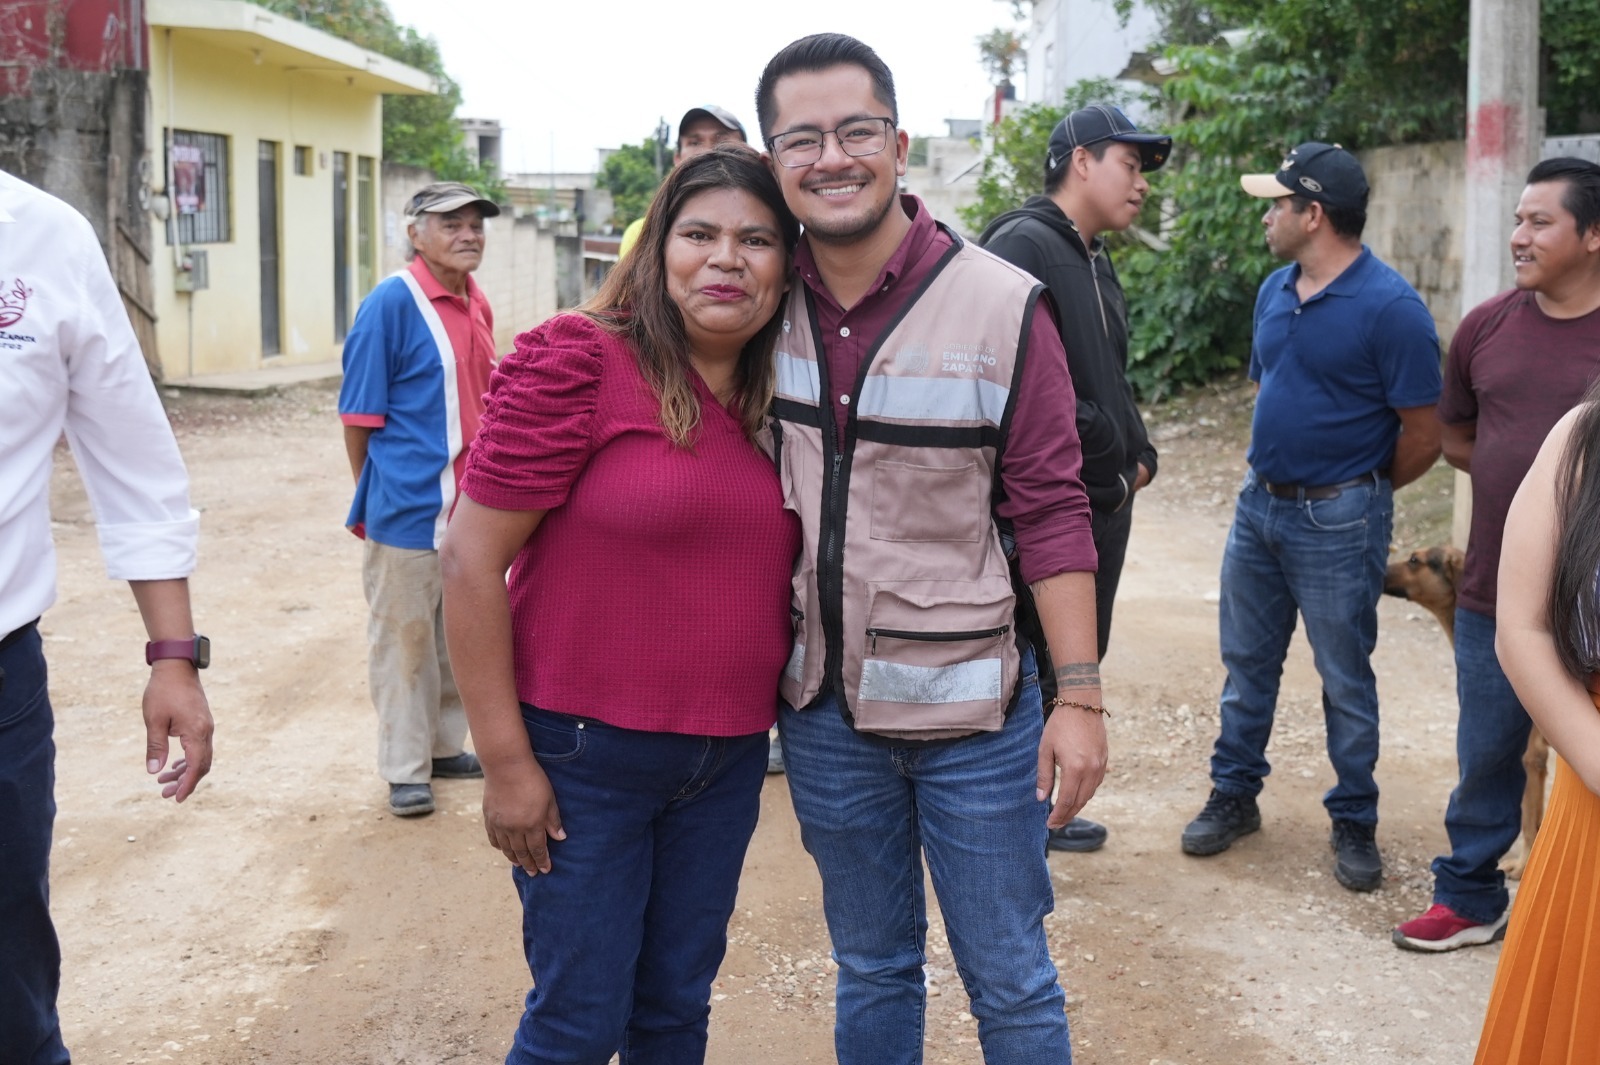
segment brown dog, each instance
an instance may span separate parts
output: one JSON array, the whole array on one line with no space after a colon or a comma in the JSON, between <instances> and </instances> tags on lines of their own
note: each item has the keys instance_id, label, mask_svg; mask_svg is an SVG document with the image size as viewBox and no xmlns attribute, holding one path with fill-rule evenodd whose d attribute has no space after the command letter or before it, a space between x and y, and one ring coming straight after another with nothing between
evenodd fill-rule
<instances>
[{"instance_id":1,"label":"brown dog","mask_svg":"<svg viewBox=\"0 0 1600 1065\"><path fill-rule=\"evenodd\" d=\"M1408 558L1391 562L1386 571L1384 593L1415 602L1435 615L1453 644L1457 584L1464 561L1463 551L1452 546L1438 546L1411 554ZM1538 727L1533 726L1523 760L1527 778L1522 805L1522 831L1520 852L1501 861L1501 869L1512 879L1520 878L1543 818L1549 747Z\"/></svg>"}]
</instances>

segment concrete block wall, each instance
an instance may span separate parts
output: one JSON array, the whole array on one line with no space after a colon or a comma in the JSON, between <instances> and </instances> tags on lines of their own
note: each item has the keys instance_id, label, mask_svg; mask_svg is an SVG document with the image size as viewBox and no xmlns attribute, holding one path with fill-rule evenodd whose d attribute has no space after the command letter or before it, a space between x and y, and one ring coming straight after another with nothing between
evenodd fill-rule
<instances>
[{"instance_id":1,"label":"concrete block wall","mask_svg":"<svg viewBox=\"0 0 1600 1065\"><path fill-rule=\"evenodd\" d=\"M1464 251L1462 233L1465 217L1465 144L1460 141L1378 148L1359 154L1371 187L1364 240L1378 257L1395 268L1416 288L1434 317L1442 343L1447 346L1461 318L1461 282ZM1485 225L1501 220L1481 220Z\"/></svg>"},{"instance_id":2,"label":"concrete block wall","mask_svg":"<svg viewBox=\"0 0 1600 1065\"><path fill-rule=\"evenodd\" d=\"M541 229L535 217L514 218L509 210L487 222L487 242L483 263L473 277L485 294L494 313L496 350L503 355L512 349L515 336L539 324L556 312L558 285L555 229ZM382 186L383 276L406 267L409 244L405 234L404 210L414 191L436 179L429 170L384 162Z\"/></svg>"}]
</instances>

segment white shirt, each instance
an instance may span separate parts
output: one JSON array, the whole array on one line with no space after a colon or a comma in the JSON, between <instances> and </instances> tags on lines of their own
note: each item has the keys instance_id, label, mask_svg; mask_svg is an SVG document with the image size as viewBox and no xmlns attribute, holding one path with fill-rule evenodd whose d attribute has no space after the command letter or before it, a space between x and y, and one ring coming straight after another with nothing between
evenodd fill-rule
<instances>
[{"instance_id":1,"label":"white shirt","mask_svg":"<svg viewBox=\"0 0 1600 1065\"><path fill-rule=\"evenodd\" d=\"M49 493L53 447L64 431L88 493L109 577L122 580L186 578L195 567L199 517L189 504L187 473L94 230L83 216L62 201L0 171L0 637L36 618L56 600L56 566L50 530Z\"/></svg>"}]
</instances>

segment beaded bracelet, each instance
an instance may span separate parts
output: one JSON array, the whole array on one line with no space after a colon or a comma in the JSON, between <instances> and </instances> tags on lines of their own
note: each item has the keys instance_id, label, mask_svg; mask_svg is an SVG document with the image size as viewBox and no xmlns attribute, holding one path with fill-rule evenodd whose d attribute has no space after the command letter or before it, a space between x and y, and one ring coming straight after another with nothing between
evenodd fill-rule
<instances>
[{"instance_id":1,"label":"beaded bracelet","mask_svg":"<svg viewBox=\"0 0 1600 1065\"><path fill-rule=\"evenodd\" d=\"M1059 695L1050 700L1049 707L1075 707L1083 710L1097 713L1109 719L1110 714L1106 707L1099 705L1085 703L1068 699Z\"/></svg>"}]
</instances>

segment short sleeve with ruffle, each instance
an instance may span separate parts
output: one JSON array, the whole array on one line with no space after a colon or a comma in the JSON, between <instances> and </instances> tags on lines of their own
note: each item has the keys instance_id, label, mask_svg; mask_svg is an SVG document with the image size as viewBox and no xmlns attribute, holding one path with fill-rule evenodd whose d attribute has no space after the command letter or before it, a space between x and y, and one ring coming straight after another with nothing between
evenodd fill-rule
<instances>
[{"instance_id":1,"label":"short sleeve with ruffle","mask_svg":"<svg viewBox=\"0 0 1600 1065\"><path fill-rule=\"evenodd\" d=\"M461 491L480 505L503 510L549 510L561 505L592 452L593 425L606 347L616 344L597 324L580 315L564 313L517 337L513 353L505 356L491 376L482 423L471 449Z\"/></svg>"}]
</instances>

